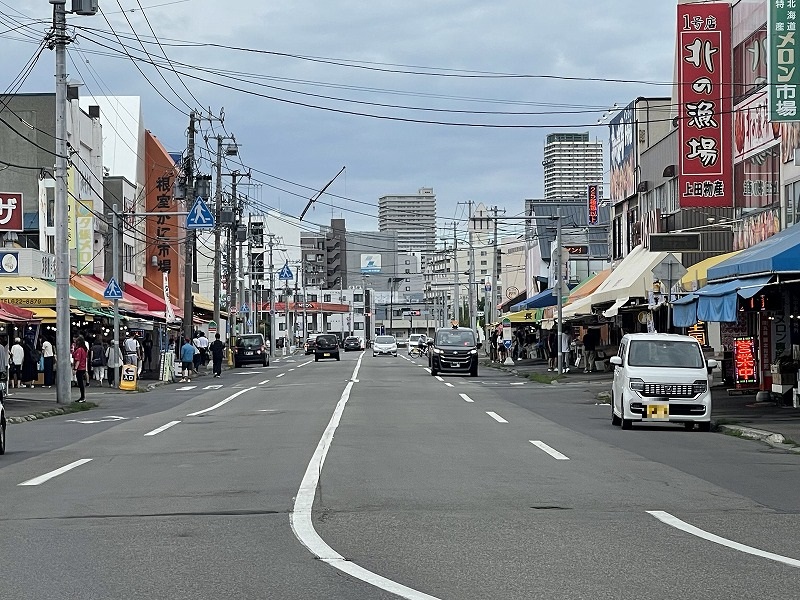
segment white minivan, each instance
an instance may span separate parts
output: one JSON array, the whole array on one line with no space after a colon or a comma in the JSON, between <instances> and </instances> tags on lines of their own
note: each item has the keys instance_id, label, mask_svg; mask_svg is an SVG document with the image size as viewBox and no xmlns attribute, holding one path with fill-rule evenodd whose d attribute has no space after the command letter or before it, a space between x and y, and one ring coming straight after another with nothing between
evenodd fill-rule
<instances>
[{"instance_id":1,"label":"white minivan","mask_svg":"<svg viewBox=\"0 0 800 600\"><path fill-rule=\"evenodd\" d=\"M625 335L621 340L618 354L610 359L614 372L612 388L612 424L621 425L623 429L631 428L633 422L663 422L683 423L687 429L693 429L696 423L702 431L709 431L711 423L711 392L709 382L709 370L717 366L716 360L705 360L699 342L693 337L674 334L653 334L637 333Z\"/></svg>"}]
</instances>

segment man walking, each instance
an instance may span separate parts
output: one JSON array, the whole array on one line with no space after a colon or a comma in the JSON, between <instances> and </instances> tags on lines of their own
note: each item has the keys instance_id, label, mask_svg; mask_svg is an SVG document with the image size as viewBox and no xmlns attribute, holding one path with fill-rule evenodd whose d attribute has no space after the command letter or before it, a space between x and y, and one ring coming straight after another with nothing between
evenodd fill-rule
<instances>
[{"instance_id":1,"label":"man walking","mask_svg":"<svg viewBox=\"0 0 800 600\"><path fill-rule=\"evenodd\" d=\"M210 347L213 364L212 366L214 377L221 378L221 367L224 354L225 344L221 341L219 332L215 336L215 341L211 343Z\"/></svg>"},{"instance_id":2,"label":"man walking","mask_svg":"<svg viewBox=\"0 0 800 600\"><path fill-rule=\"evenodd\" d=\"M54 348L52 343L48 337L45 337L42 343L41 352L43 363L44 386L50 389L55 382L54 370L55 358Z\"/></svg>"},{"instance_id":3,"label":"man walking","mask_svg":"<svg viewBox=\"0 0 800 600\"><path fill-rule=\"evenodd\" d=\"M205 333L201 330L198 337L198 346L200 353L200 363L204 367L206 367L209 361L208 351L210 343Z\"/></svg>"},{"instance_id":4,"label":"man walking","mask_svg":"<svg viewBox=\"0 0 800 600\"><path fill-rule=\"evenodd\" d=\"M194 360L196 352L196 348L192 343L189 338L185 338L184 344L181 346L180 352L182 367L182 378L179 382L190 382L189 376L194 365Z\"/></svg>"},{"instance_id":5,"label":"man walking","mask_svg":"<svg viewBox=\"0 0 800 600\"><path fill-rule=\"evenodd\" d=\"M9 377L9 389L13 387L20 388L22 369L25 353L24 349L21 343L21 339L17 337L10 350Z\"/></svg>"},{"instance_id":6,"label":"man walking","mask_svg":"<svg viewBox=\"0 0 800 600\"><path fill-rule=\"evenodd\" d=\"M584 357L586 361L584 373L588 373L593 371L596 360L596 349L597 341L594 330L588 329L582 340L584 348Z\"/></svg>"}]
</instances>

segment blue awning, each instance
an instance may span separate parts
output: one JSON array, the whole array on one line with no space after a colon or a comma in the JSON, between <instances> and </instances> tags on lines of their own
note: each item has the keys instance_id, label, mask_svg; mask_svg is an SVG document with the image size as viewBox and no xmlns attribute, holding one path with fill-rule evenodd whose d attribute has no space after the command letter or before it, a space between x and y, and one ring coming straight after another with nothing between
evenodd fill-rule
<instances>
[{"instance_id":1,"label":"blue awning","mask_svg":"<svg viewBox=\"0 0 800 600\"><path fill-rule=\"evenodd\" d=\"M751 275L785 273L800 273L800 227L792 226L720 263L713 267L708 269L708 281L733 277L746 277Z\"/></svg>"},{"instance_id":2,"label":"blue awning","mask_svg":"<svg viewBox=\"0 0 800 600\"><path fill-rule=\"evenodd\" d=\"M673 325L677 327L689 327L700 321L723 322L737 322L737 295L745 299L753 297L772 279L771 275L743 279L736 279L721 283L715 283L709 284L678 300L673 303Z\"/></svg>"},{"instance_id":3,"label":"blue awning","mask_svg":"<svg viewBox=\"0 0 800 600\"><path fill-rule=\"evenodd\" d=\"M543 308L557 305L557 298L552 289L547 289L526 300L511 307L512 312L537 308Z\"/></svg>"}]
</instances>

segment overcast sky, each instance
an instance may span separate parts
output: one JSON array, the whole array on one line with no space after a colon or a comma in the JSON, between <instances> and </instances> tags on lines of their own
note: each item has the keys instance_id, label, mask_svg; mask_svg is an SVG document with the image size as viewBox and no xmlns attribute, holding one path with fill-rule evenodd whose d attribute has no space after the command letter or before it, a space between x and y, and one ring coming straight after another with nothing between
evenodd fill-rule
<instances>
[{"instance_id":1,"label":"overcast sky","mask_svg":"<svg viewBox=\"0 0 800 600\"><path fill-rule=\"evenodd\" d=\"M70 46L69 77L86 82L83 93L142 96L145 124L171 151L184 149L189 106L219 115L224 106L225 128L241 145L241 161L253 170L253 210L271 206L298 216L309 199L345 166L346 170L331 186L305 220L326 225L332 216L347 218L348 228L375 229L378 197L388 194L414 193L421 187L435 188L440 224L466 215L458 203L472 200L520 214L526 198L541 198L543 137L551 131L588 131L607 145L608 128L595 126L604 109L616 103L623 106L638 96L670 95L666 85L603 81L615 79L666 83L672 80L675 31L675 3L658 0L574 0L570 2L531 0L458 1L454 0L235 0L99 0L104 15L89 17L68 16L68 24L77 27L78 43ZM29 26L0 36L0 80L7 89L34 51L53 14L48 0L0 0L0 32L24 24ZM19 92L40 92L53 90L54 53L46 49ZM117 35L133 57L149 60L131 30L139 35L152 60L164 65L163 78L152 65L137 61L147 80L123 50ZM201 136L222 133L219 123L203 122ZM164 53L183 77L169 73ZM520 115L478 114L474 111L530 113ZM514 127L474 127L465 125L513 125ZM155 45L151 26L164 48Z\"/></svg>"}]
</instances>

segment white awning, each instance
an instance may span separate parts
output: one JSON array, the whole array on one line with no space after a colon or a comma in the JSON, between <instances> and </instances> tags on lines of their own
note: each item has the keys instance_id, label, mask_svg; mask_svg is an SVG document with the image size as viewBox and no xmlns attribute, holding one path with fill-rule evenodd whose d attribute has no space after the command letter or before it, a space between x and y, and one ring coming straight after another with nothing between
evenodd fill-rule
<instances>
[{"instance_id":1,"label":"white awning","mask_svg":"<svg viewBox=\"0 0 800 600\"><path fill-rule=\"evenodd\" d=\"M612 318L618 315L619 309L623 306L629 301L629 297L623 297L616 300L613 305L602 313L604 317L608 318Z\"/></svg>"}]
</instances>

